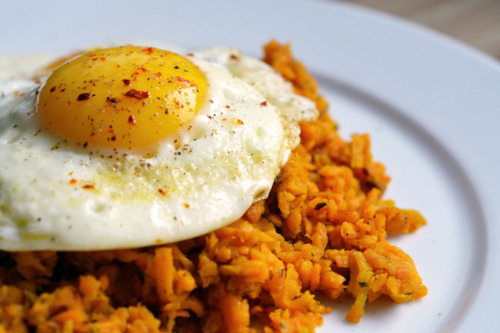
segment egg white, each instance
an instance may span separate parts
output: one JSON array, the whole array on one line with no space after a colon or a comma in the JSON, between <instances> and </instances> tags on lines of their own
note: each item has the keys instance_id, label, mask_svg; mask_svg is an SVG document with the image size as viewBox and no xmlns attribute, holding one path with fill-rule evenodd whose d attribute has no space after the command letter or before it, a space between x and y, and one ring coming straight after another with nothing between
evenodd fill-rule
<instances>
[{"instance_id":1,"label":"egg white","mask_svg":"<svg viewBox=\"0 0 500 333\"><path fill-rule=\"evenodd\" d=\"M280 169L299 140L299 121L314 119L318 114L313 102L294 93L292 87L267 65L258 60L242 55L236 50L218 48L197 52L190 59L206 74L209 84L209 100L193 121L176 135L161 143L153 156L145 157L141 154L79 148L64 142L41 130L36 115L36 98L41 85L27 80L0 81L0 248L6 250L95 250L138 247L178 241L198 236L233 222L243 215L252 203L267 196Z\"/></svg>"}]
</instances>

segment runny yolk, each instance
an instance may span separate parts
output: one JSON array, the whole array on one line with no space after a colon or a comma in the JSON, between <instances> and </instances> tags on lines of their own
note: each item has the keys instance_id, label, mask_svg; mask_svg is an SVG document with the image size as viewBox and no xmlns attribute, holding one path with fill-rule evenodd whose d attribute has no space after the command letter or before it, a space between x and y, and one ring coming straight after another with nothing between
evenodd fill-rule
<instances>
[{"instance_id":1,"label":"runny yolk","mask_svg":"<svg viewBox=\"0 0 500 333\"><path fill-rule=\"evenodd\" d=\"M61 66L53 72L40 92L38 107L38 114L45 127L63 139L84 146L90 145L116 148L143 148L151 146L177 132L179 128L193 119L206 99L207 80L202 71L187 58L175 53L150 47L124 46L89 51Z\"/></svg>"}]
</instances>

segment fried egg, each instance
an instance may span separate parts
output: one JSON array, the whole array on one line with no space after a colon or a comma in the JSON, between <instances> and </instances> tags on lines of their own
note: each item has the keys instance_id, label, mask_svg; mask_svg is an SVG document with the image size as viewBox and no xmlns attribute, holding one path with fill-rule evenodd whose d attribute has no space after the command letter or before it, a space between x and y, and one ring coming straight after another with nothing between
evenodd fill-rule
<instances>
[{"instance_id":1,"label":"fried egg","mask_svg":"<svg viewBox=\"0 0 500 333\"><path fill-rule=\"evenodd\" d=\"M217 229L240 218L254 202L266 198L280 169L286 162L292 149L299 143L300 121L314 120L318 113L313 102L294 93L292 86L265 63L229 48L214 48L191 53L168 51L153 47L121 46L88 50L63 64L40 82L20 79L0 81L0 248L4 250L96 250L141 247L189 239Z\"/></svg>"}]
</instances>

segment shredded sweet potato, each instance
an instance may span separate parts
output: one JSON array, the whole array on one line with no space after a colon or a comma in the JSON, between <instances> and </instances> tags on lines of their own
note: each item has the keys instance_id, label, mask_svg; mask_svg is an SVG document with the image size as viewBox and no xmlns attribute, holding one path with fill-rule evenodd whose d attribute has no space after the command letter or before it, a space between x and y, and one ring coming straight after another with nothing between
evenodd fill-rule
<instances>
[{"instance_id":1,"label":"shredded sweet potato","mask_svg":"<svg viewBox=\"0 0 500 333\"><path fill-rule=\"evenodd\" d=\"M278 177L268 199L254 204L238 221L201 237L177 243L139 249L90 252L0 252L0 332L256 332L251 323L258 318L265 332L311 332L323 322L322 315L333 310L317 302L315 294L319 292L332 299L352 299L353 304L345 318L355 324L363 316L365 304L385 295L398 303L419 299L428 294L411 257L387 241L387 237L396 234L413 232L426 223L417 211L398 209L392 201L381 199L389 179L382 164L372 161L369 135L353 135L350 141L343 140L336 131L337 126L328 116L326 101L318 95L317 84L302 64L294 60L289 47L273 41L266 45L264 59L293 84L297 92L316 101L322 116L316 121L302 124L301 144L293 151L289 160Z\"/></svg>"}]
</instances>

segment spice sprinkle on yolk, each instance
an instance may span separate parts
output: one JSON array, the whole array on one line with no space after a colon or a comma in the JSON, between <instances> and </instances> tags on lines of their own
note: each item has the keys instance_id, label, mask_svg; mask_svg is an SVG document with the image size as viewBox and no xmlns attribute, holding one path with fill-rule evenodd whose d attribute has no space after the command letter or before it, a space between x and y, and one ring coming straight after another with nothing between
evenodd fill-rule
<instances>
[{"instance_id":1,"label":"spice sprinkle on yolk","mask_svg":"<svg viewBox=\"0 0 500 333\"><path fill-rule=\"evenodd\" d=\"M86 147L91 146L129 149L149 147L177 132L181 126L188 123L194 118L206 99L207 89L207 80L203 72L187 58L176 53L151 47L124 46L91 50L58 67L50 76L40 92L38 107L38 113L42 123L47 129L63 139Z\"/></svg>"}]
</instances>

